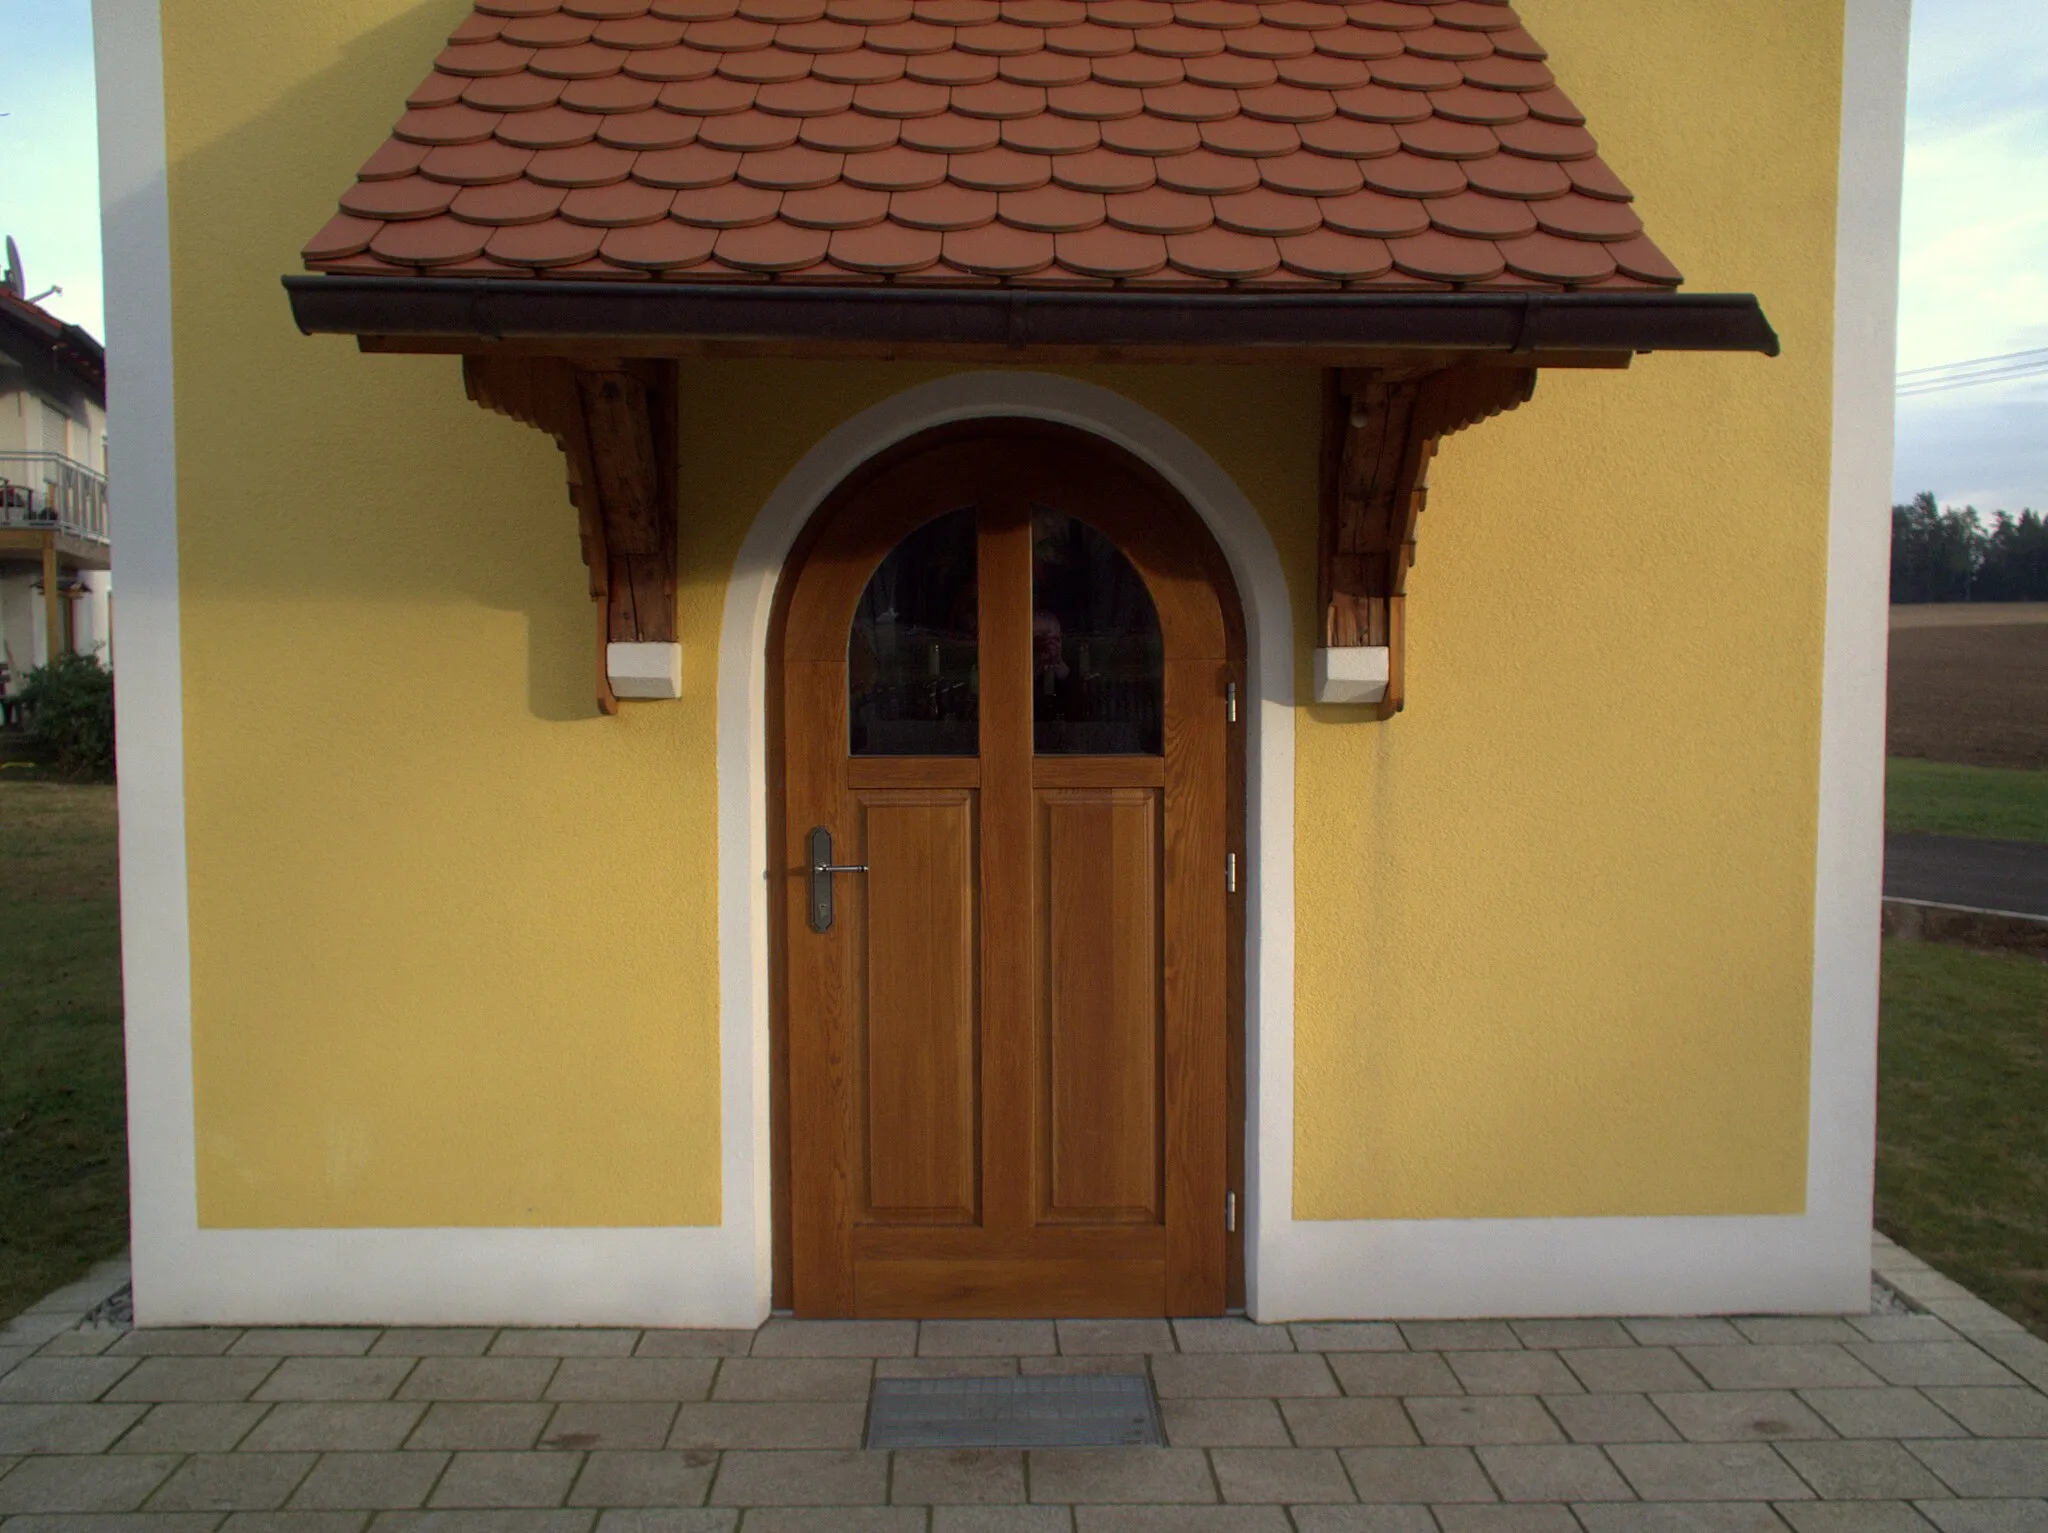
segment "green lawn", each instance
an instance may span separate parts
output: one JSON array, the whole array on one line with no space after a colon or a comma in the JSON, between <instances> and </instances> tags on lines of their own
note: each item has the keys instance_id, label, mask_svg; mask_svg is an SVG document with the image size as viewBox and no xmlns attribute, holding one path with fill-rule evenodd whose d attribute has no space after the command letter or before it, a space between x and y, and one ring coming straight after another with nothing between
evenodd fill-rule
<instances>
[{"instance_id":1,"label":"green lawn","mask_svg":"<svg viewBox=\"0 0 2048 1533\"><path fill-rule=\"evenodd\" d=\"M5 1318L126 1246L126 1178L114 790L110 787L0 780L0 1318Z\"/></svg>"},{"instance_id":2,"label":"green lawn","mask_svg":"<svg viewBox=\"0 0 2048 1533\"><path fill-rule=\"evenodd\" d=\"M1998 769L1896 757L1887 760L1886 822L1888 830L2048 843L2048 771Z\"/></svg>"},{"instance_id":3,"label":"green lawn","mask_svg":"<svg viewBox=\"0 0 2048 1533\"><path fill-rule=\"evenodd\" d=\"M1887 942L1884 950L1876 1204L1878 1227L1915 1254L2041 1334L2048 1337L2048 962L1928 943Z\"/></svg>"}]
</instances>

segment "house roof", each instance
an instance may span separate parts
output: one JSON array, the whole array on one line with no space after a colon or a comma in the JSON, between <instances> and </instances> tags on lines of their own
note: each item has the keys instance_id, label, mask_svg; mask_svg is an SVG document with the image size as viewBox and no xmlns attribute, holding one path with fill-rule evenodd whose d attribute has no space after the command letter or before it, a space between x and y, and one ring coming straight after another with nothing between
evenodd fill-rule
<instances>
[{"instance_id":1,"label":"house roof","mask_svg":"<svg viewBox=\"0 0 2048 1533\"><path fill-rule=\"evenodd\" d=\"M304 249L309 268L333 274L842 285L1412 292L1669 292L1681 274L1651 240L1537 42L1497 0L605 0L478 0L328 223Z\"/></svg>"},{"instance_id":2,"label":"house roof","mask_svg":"<svg viewBox=\"0 0 2048 1533\"><path fill-rule=\"evenodd\" d=\"M0 287L0 352L31 368L54 385L62 379L62 392L80 391L103 408L106 402L105 359L102 344L81 327L63 321L39 306Z\"/></svg>"}]
</instances>

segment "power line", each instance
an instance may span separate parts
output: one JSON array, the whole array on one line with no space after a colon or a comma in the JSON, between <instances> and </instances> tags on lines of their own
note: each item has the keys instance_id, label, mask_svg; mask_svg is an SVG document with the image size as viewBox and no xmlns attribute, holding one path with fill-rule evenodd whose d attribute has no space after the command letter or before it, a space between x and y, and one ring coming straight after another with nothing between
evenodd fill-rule
<instances>
[{"instance_id":1,"label":"power line","mask_svg":"<svg viewBox=\"0 0 2048 1533\"><path fill-rule=\"evenodd\" d=\"M1910 398L1987 384L2004 382L2048 373L2048 347L1902 371L1896 375L1896 393L1898 398Z\"/></svg>"}]
</instances>

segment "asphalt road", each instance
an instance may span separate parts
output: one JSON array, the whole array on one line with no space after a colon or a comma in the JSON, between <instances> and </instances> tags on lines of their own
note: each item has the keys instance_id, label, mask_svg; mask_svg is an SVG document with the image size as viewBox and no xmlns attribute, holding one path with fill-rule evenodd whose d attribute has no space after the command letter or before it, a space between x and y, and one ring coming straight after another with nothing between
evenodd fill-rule
<instances>
[{"instance_id":1,"label":"asphalt road","mask_svg":"<svg viewBox=\"0 0 2048 1533\"><path fill-rule=\"evenodd\" d=\"M2048 917L2048 844L1987 840L1916 834L1887 835L1884 892L1889 897Z\"/></svg>"}]
</instances>

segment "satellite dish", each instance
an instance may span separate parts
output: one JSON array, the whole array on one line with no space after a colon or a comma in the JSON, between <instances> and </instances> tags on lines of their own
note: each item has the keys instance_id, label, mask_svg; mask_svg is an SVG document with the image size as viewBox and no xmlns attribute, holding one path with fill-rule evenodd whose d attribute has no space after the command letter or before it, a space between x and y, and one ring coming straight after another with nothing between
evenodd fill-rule
<instances>
[{"instance_id":1,"label":"satellite dish","mask_svg":"<svg viewBox=\"0 0 2048 1533\"><path fill-rule=\"evenodd\" d=\"M26 285L19 250L12 236L5 237L6 264L4 282L7 291L18 299L26 296Z\"/></svg>"}]
</instances>

